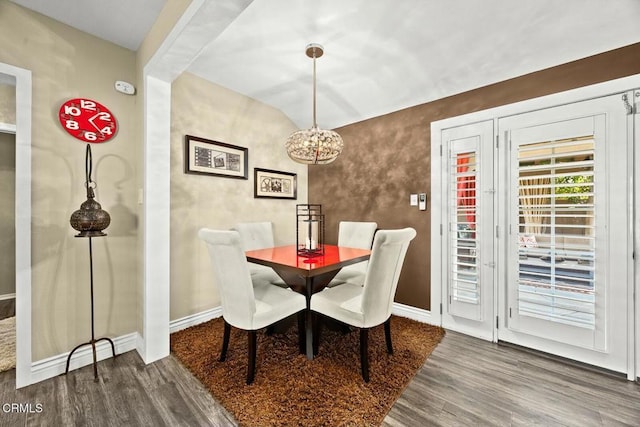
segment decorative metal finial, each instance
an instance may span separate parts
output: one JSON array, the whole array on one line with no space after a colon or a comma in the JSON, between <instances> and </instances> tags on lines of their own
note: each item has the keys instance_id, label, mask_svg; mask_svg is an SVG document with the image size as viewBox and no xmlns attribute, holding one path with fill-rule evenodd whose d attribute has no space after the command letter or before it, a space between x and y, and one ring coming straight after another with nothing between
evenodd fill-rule
<instances>
[{"instance_id":1,"label":"decorative metal finial","mask_svg":"<svg viewBox=\"0 0 640 427\"><path fill-rule=\"evenodd\" d=\"M94 189L97 185L91 180L92 164L92 157L90 144L87 144L85 163L86 180L85 183L87 200L81 204L80 209L73 212L70 218L70 223L72 227L80 232L74 237L99 237L107 235L102 230L106 229L110 223L110 217L109 213L102 209L101 206L95 199Z\"/></svg>"}]
</instances>

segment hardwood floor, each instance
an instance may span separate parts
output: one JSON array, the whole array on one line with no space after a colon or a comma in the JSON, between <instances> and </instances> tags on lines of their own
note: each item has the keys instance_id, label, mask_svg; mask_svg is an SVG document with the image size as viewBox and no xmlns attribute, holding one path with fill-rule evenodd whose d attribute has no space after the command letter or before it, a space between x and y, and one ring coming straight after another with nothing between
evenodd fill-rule
<instances>
[{"instance_id":1,"label":"hardwood floor","mask_svg":"<svg viewBox=\"0 0 640 427\"><path fill-rule=\"evenodd\" d=\"M509 346L495 344L448 331L445 337L395 404L385 419L384 426L442 425L541 426L640 426L640 385L624 378L574 365Z\"/></svg>"},{"instance_id":2,"label":"hardwood floor","mask_svg":"<svg viewBox=\"0 0 640 427\"><path fill-rule=\"evenodd\" d=\"M426 426L431 425L454 426L531 426L640 426L640 385L619 377L578 367L515 348L494 344L449 331L443 340L395 404L384 421L383 426ZM231 416L209 394L195 378L171 356L146 366L134 351L99 363L100 382L94 384L91 366L15 391L15 371L0 373L0 426L65 426L76 425L99 426L235 426ZM32 413L6 413L6 403L31 404ZM37 403L42 405L39 413Z\"/></svg>"},{"instance_id":3,"label":"hardwood floor","mask_svg":"<svg viewBox=\"0 0 640 427\"><path fill-rule=\"evenodd\" d=\"M233 424L231 416L219 405L196 379L175 359L171 356L146 366L136 352L132 351L98 363L99 382L94 382L92 365L70 372L68 376L62 375L15 391L15 369L0 374L0 426L87 426L228 426ZM7 412L6 404L32 404L24 413Z\"/></svg>"}]
</instances>

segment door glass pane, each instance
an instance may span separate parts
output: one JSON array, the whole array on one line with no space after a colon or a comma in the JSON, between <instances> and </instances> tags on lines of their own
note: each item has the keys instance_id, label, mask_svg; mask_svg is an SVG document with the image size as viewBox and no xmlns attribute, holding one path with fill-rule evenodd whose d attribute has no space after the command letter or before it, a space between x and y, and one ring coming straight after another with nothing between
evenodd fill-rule
<instances>
[{"instance_id":1,"label":"door glass pane","mask_svg":"<svg viewBox=\"0 0 640 427\"><path fill-rule=\"evenodd\" d=\"M480 294L478 276L478 253L476 225L478 221L476 190L478 186L478 175L479 169L475 152L454 152L450 157L450 188L453 193L449 199L453 204L450 209L451 215L450 221L452 229L451 249L450 253L452 257L450 265L452 269L451 273L450 296L456 301L478 304Z\"/></svg>"},{"instance_id":2,"label":"door glass pane","mask_svg":"<svg viewBox=\"0 0 640 427\"><path fill-rule=\"evenodd\" d=\"M519 251L518 272L518 314L593 329L595 324L595 289L594 270L596 251L595 244L594 141L592 137L570 139L518 145L518 187L519 225L517 234Z\"/></svg>"}]
</instances>

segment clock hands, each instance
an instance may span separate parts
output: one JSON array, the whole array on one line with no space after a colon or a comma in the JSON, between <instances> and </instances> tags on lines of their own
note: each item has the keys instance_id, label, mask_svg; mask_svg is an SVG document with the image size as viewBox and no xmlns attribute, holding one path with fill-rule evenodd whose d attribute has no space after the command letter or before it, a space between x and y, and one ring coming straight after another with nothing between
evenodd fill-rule
<instances>
[{"instance_id":1,"label":"clock hands","mask_svg":"<svg viewBox=\"0 0 640 427\"><path fill-rule=\"evenodd\" d=\"M98 112L90 118L89 117L88 121L101 135L102 133L102 132L100 128L94 123L94 120L101 115L101 112Z\"/></svg>"}]
</instances>

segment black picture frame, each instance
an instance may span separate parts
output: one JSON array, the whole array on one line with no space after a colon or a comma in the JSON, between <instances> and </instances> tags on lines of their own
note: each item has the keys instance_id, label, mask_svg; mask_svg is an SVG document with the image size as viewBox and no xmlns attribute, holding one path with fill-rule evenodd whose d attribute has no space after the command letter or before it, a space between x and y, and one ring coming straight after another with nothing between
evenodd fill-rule
<instances>
[{"instance_id":1,"label":"black picture frame","mask_svg":"<svg viewBox=\"0 0 640 427\"><path fill-rule=\"evenodd\" d=\"M254 198L290 199L297 200L297 174L293 173L261 168L254 168Z\"/></svg>"},{"instance_id":2,"label":"black picture frame","mask_svg":"<svg viewBox=\"0 0 640 427\"><path fill-rule=\"evenodd\" d=\"M186 174L209 175L231 178L242 179L248 179L248 148L238 146L194 136L190 135L185 135L184 171Z\"/></svg>"}]
</instances>

